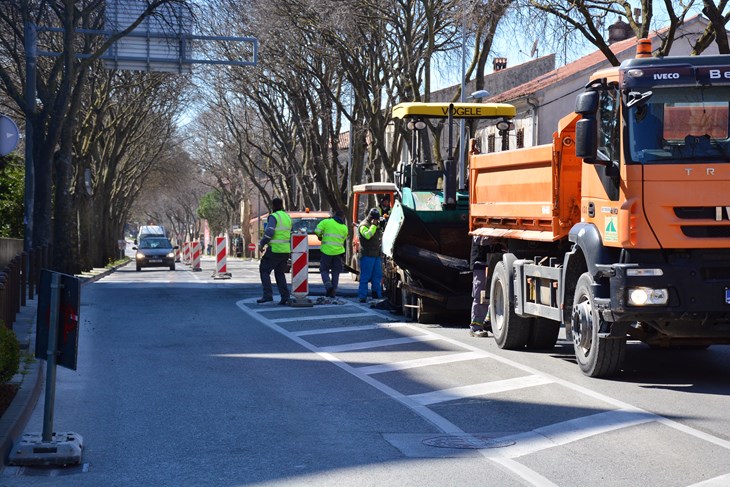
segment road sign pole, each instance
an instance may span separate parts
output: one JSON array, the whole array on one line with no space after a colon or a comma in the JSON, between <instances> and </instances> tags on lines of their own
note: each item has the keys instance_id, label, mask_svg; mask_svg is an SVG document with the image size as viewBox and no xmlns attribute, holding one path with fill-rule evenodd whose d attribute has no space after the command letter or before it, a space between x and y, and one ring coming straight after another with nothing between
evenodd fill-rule
<instances>
[{"instance_id":1,"label":"road sign pole","mask_svg":"<svg viewBox=\"0 0 730 487\"><path fill-rule=\"evenodd\" d=\"M50 290L39 291L39 305L42 300L41 292L48 292L48 315L49 319L46 352L47 369L43 429L42 433L25 433L9 454L9 465L29 466L74 465L80 463L83 449L83 440L81 436L72 432L53 432L55 395L56 389L56 370L59 363L63 366L67 366L67 359L57 360L60 352L58 337L63 285L61 273L50 272ZM74 313L74 317L78 323L78 305ZM46 313L45 305L38 313ZM72 368L75 370L75 355L74 353ZM77 289L72 284L68 289ZM37 349L36 357L40 356ZM73 343L74 349L78 343ZM41 338L37 334L37 340Z\"/></svg>"},{"instance_id":2,"label":"road sign pole","mask_svg":"<svg viewBox=\"0 0 730 487\"><path fill-rule=\"evenodd\" d=\"M44 407L44 417L42 437L42 441L51 443L53 434L54 407L55 399L57 343L59 311L60 303L60 289L63 287L60 281L60 274L52 272L51 281L50 308L49 329L46 364L47 363L45 400Z\"/></svg>"}]
</instances>

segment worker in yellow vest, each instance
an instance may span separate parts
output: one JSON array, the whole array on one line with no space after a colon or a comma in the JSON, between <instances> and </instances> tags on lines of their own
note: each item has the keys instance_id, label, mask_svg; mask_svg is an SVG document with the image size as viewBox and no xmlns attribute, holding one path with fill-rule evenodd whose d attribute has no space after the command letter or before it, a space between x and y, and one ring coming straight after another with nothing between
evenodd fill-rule
<instances>
[{"instance_id":1,"label":"worker in yellow vest","mask_svg":"<svg viewBox=\"0 0 730 487\"><path fill-rule=\"evenodd\" d=\"M320 273L328 297L335 297L340 275L344 268L343 259L345 252L345 244L348 234L348 229L345 223L345 219L344 212L339 209L334 212L333 217L322 220L315 229L315 233L321 242Z\"/></svg>"},{"instance_id":2,"label":"worker in yellow vest","mask_svg":"<svg viewBox=\"0 0 730 487\"><path fill-rule=\"evenodd\" d=\"M264 234L259 243L259 249L262 253L267 245L268 245L261 259L259 268L263 294L262 298L256 300L259 304L273 301L273 292L270 274L273 269L280 298L279 305L288 305L290 296L285 275L291 252L291 238L292 222L290 217L283 209L283 200L275 197L272 201L272 212L268 217Z\"/></svg>"}]
</instances>

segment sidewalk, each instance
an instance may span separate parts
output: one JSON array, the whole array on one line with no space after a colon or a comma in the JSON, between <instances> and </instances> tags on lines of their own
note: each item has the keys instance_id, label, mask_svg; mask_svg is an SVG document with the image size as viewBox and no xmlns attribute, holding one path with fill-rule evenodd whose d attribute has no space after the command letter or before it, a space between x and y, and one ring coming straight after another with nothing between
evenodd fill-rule
<instances>
[{"instance_id":1,"label":"sidewalk","mask_svg":"<svg viewBox=\"0 0 730 487\"><path fill-rule=\"evenodd\" d=\"M10 451L14 444L22 435L27 422L44 387L45 367L45 362L34 358L35 350L35 338L37 307L37 294L34 300L26 300L26 306L21 307L13 327L21 347L21 358L19 371L10 382L19 385L19 389L9 408L0 419L0 473L4 469ZM81 281L81 285L97 280L115 270L115 268L97 268L77 276Z\"/></svg>"}]
</instances>

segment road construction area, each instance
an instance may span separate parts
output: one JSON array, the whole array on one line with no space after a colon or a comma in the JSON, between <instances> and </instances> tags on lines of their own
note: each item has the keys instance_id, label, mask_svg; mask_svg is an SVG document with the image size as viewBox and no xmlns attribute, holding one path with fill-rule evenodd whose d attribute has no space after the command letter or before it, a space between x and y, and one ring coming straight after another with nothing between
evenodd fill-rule
<instances>
[{"instance_id":1,"label":"road construction area","mask_svg":"<svg viewBox=\"0 0 730 487\"><path fill-rule=\"evenodd\" d=\"M244 485L362 485L628 486L717 486L730 484L730 426L725 418L730 404L730 352L724 347L681 351L652 350L637 342L629 345L624 371L611 381L585 377L572 361L572 344L561 338L553 351L529 353L498 349L492 338L470 338L467 324L419 324L357 300L356 282L344 274L337 299L326 299L317 271L309 272L311 308L256 303L260 290L257 261L229 260L230 279L213 279L213 260L203 259L199 273L185 268L136 271L130 264L82 288L78 370L58 369L55 415L56 431L74 431L85 439L81 464L63 467L6 466L0 474L0 486L42 486L153 485L157 486ZM43 425L43 394L24 430L37 433Z\"/></svg>"}]
</instances>

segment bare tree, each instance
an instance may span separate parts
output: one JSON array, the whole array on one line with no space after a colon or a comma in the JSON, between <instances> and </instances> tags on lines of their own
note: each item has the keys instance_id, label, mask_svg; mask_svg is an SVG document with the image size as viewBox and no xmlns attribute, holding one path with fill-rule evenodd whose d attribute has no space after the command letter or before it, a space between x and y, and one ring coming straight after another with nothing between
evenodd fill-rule
<instances>
[{"instance_id":1,"label":"bare tree","mask_svg":"<svg viewBox=\"0 0 730 487\"><path fill-rule=\"evenodd\" d=\"M67 272L78 270L78 245L70 193L73 185L73 137L90 68L113 42L132 31L147 17L155 14L157 8L164 4L185 3L187 0L143 0L146 7L140 17L127 28L103 41L76 33L80 28L97 29L102 25L104 0L4 0L0 6L0 28L4 34L0 43L0 56L5 60L0 67L1 88L25 116L26 132L32 132L34 167L32 177L34 194L32 222L28 222L26 239L30 245L54 243L54 261L57 268ZM27 25L38 25L63 28L60 34L54 31L38 38L38 49L60 53L56 58L41 57L37 63L36 93L42 104L34 110L26 101L23 88L27 81L24 46L26 33L22 27ZM51 194L55 182L55 205L51 204ZM51 227L51 214L56 211L53 233ZM84 54L83 59L78 59L76 54Z\"/></svg>"}]
</instances>

